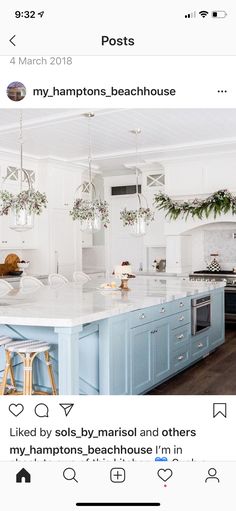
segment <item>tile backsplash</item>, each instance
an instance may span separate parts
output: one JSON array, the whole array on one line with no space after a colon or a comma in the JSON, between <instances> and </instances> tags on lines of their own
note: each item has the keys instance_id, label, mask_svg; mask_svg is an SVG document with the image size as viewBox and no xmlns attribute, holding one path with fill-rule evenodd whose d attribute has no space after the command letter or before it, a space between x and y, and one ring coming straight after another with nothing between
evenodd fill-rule
<instances>
[{"instance_id":1,"label":"tile backsplash","mask_svg":"<svg viewBox=\"0 0 236 511\"><path fill-rule=\"evenodd\" d=\"M236 231L219 229L219 230L204 231L204 257L205 261L210 261L210 253L219 253L219 261L222 269L230 270L234 267L236 267L236 239L233 239L233 233Z\"/></svg>"}]
</instances>

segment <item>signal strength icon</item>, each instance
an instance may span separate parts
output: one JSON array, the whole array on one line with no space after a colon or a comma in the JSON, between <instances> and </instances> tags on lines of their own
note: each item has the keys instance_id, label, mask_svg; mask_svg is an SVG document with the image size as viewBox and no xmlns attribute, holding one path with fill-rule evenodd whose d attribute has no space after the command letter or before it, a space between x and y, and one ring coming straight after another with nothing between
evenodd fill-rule
<instances>
[{"instance_id":1,"label":"signal strength icon","mask_svg":"<svg viewBox=\"0 0 236 511\"><path fill-rule=\"evenodd\" d=\"M185 18L189 18L188 19L192 18L196 18L196 11L189 13L185 15Z\"/></svg>"},{"instance_id":2,"label":"signal strength icon","mask_svg":"<svg viewBox=\"0 0 236 511\"><path fill-rule=\"evenodd\" d=\"M203 10L199 12L199 15L203 18L204 18L210 13L207 11Z\"/></svg>"}]
</instances>

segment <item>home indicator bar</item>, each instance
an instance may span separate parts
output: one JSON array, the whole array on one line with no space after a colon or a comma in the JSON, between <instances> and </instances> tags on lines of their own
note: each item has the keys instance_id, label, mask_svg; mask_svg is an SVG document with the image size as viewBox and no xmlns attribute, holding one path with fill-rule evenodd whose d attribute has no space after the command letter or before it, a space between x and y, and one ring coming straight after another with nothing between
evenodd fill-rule
<instances>
[{"instance_id":1,"label":"home indicator bar","mask_svg":"<svg viewBox=\"0 0 236 511\"><path fill-rule=\"evenodd\" d=\"M136 507L134 506L141 507L154 507L162 505L159 503L134 503L129 502L117 503L109 502L103 503L105 502L101 503L76 503L76 506L90 507L100 507L104 506L109 507L107 506L120 507Z\"/></svg>"}]
</instances>

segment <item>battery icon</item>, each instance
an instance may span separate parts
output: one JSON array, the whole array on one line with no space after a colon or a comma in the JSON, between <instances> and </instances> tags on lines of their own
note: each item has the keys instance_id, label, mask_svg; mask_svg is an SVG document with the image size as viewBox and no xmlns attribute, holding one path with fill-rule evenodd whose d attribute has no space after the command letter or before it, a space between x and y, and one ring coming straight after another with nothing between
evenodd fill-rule
<instances>
[{"instance_id":1,"label":"battery icon","mask_svg":"<svg viewBox=\"0 0 236 511\"><path fill-rule=\"evenodd\" d=\"M215 10L217 11L212 11L212 17L215 18L221 18L221 19L226 17L227 16L227 12L223 10Z\"/></svg>"}]
</instances>

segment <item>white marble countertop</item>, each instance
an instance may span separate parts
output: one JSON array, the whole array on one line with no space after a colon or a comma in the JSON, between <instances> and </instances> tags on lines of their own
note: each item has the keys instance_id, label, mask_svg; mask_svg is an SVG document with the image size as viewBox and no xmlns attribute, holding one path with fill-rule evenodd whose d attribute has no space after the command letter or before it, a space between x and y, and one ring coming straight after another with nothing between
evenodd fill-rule
<instances>
[{"instance_id":1,"label":"white marble countertop","mask_svg":"<svg viewBox=\"0 0 236 511\"><path fill-rule=\"evenodd\" d=\"M151 277L138 277L129 281L131 291L108 291L100 290L101 279L90 281L83 285L76 283L69 283L56 288L45 286L34 291L30 290L15 289L4 295L0 294L0 324L33 326L70 327L77 326L136 310L181 298L206 292L218 288L224 287L225 283L221 282L197 282L179 278L155 279Z\"/></svg>"}]
</instances>

